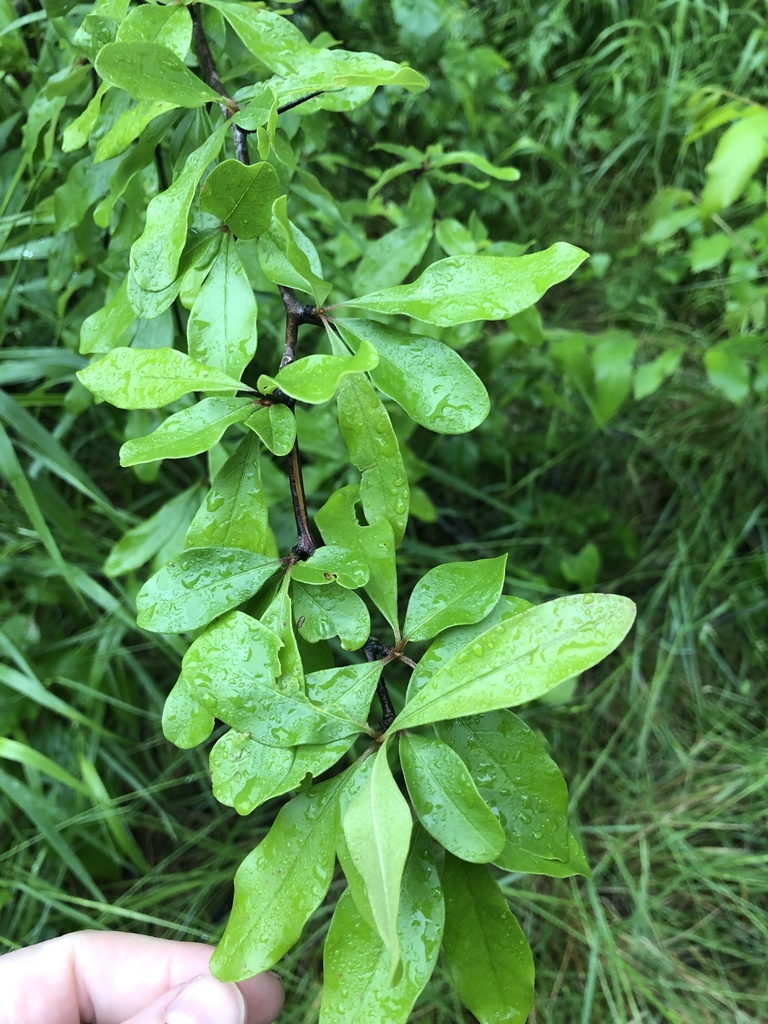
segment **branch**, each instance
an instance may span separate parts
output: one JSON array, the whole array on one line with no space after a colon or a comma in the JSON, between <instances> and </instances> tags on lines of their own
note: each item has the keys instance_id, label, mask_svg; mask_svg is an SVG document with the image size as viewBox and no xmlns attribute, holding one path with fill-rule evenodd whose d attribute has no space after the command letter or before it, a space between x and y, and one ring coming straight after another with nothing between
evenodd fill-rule
<instances>
[{"instance_id":1,"label":"branch","mask_svg":"<svg viewBox=\"0 0 768 1024\"><path fill-rule=\"evenodd\" d=\"M383 717L379 729L380 734L386 732L397 717L382 675L377 684L377 694L382 710ZM380 658L390 661L391 649L371 635L362 648L367 661L372 662Z\"/></svg>"},{"instance_id":2,"label":"branch","mask_svg":"<svg viewBox=\"0 0 768 1024\"><path fill-rule=\"evenodd\" d=\"M190 5L193 23L193 38L207 84L227 101L219 104L223 114L227 119L231 118L234 111L232 104L223 86L202 25L200 9L198 5ZM237 159L245 165L250 165L250 159L247 142L247 132L232 122L231 128L234 140L235 150Z\"/></svg>"}]
</instances>

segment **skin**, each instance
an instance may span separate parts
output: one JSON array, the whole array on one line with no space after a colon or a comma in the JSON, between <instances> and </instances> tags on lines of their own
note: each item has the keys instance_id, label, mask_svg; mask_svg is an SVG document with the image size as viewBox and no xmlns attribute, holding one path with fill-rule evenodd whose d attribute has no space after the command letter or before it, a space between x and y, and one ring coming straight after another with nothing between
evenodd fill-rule
<instances>
[{"instance_id":1,"label":"skin","mask_svg":"<svg viewBox=\"0 0 768 1024\"><path fill-rule=\"evenodd\" d=\"M218 982L207 969L213 947L198 943L165 940L124 933L85 931L74 933L0 956L0 1024L268 1024L275 1019L283 1003L283 988L277 976L268 973L252 977L235 984Z\"/></svg>"}]
</instances>

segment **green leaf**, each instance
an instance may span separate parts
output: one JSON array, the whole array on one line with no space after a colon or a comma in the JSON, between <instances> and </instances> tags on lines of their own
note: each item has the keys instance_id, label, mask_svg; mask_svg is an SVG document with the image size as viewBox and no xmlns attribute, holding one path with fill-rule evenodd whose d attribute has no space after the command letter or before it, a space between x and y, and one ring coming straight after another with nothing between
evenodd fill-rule
<instances>
[{"instance_id":1,"label":"green leaf","mask_svg":"<svg viewBox=\"0 0 768 1024\"><path fill-rule=\"evenodd\" d=\"M406 1024L416 1000L431 976L439 953L444 923L444 909L442 892L427 836L418 828L405 866L397 924L402 973L393 984L391 959L379 935L363 918L356 906L349 890L343 893L336 906L324 948L323 973L324 978L319 1024Z\"/></svg>"},{"instance_id":2,"label":"green leaf","mask_svg":"<svg viewBox=\"0 0 768 1024\"><path fill-rule=\"evenodd\" d=\"M327 91L364 86L399 86L414 92L420 92L428 88L428 80L410 67L392 62L372 53L342 50L315 50L311 55L307 54L296 72L271 83L278 94L281 102L317 90Z\"/></svg>"},{"instance_id":3,"label":"green leaf","mask_svg":"<svg viewBox=\"0 0 768 1024\"><path fill-rule=\"evenodd\" d=\"M365 785L348 807L342 821L342 826L350 857L365 883L369 902L378 932L391 958L390 975L392 979L400 957L400 944L398 922L401 883L408 854L412 825L411 813L392 775L388 761L386 743L374 754L375 762Z\"/></svg>"},{"instance_id":4,"label":"green leaf","mask_svg":"<svg viewBox=\"0 0 768 1024\"><path fill-rule=\"evenodd\" d=\"M667 350L650 362L636 368L633 383L633 391L635 400L640 400L654 393L660 387L664 380L673 374L679 365L684 353L684 348L680 346Z\"/></svg>"},{"instance_id":5,"label":"green leaf","mask_svg":"<svg viewBox=\"0 0 768 1024\"><path fill-rule=\"evenodd\" d=\"M125 467L166 458L180 458L192 456L208 450L220 439L226 429L232 424L244 421L252 413L253 405L249 399L231 398L206 398L194 405L171 415L154 431L146 436L128 441L120 448L120 464Z\"/></svg>"},{"instance_id":6,"label":"green leaf","mask_svg":"<svg viewBox=\"0 0 768 1024\"><path fill-rule=\"evenodd\" d=\"M182 670L177 681L165 701L162 719L163 734L171 742L181 749L190 749L205 741L213 730L215 722L213 713L196 698L194 683Z\"/></svg>"},{"instance_id":7,"label":"green leaf","mask_svg":"<svg viewBox=\"0 0 768 1024\"><path fill-rule=\"evenodd\" d=\"M352 287L354 292L386 288L400 284L407 275L421 260L431 240L433 228L434 195L426 180L421 178L411 195L403 222L400 226L368 243L362 259L355 272Z\"/></svg>"},{"instance_id":8,"label":"green leaf","mask_svg":"<svg viewBox=\"0 0 768 1024\"><path fill-rule=\"evenodd\" d=\"M360 374L377 366L378 357L373 347L366 343L362 343L357 353L351 356L339 356L320 354L306 356L288 364L273 377L261 375L257 381L260 392L269 394L278 388L294 399L312 404L320 404L331 400L342 382L349 374Z\"/></svg>"},{"instance_id":9,"label":"green leaf","mask_svg":"<svg viewBox=\"0 0 768 1024\"><path fill-rule=\"evenodd\" d=\"M274 796L293 765L295 754L292 748L270 746L256 741L248 734L230 730L215 743L210 754L210 766L213 794L220 802L235 809L239 815L247 815L267 800Z\"/></svg>"},{"instance_id":10,"label":"green leaf","mask_svg":"<svg viewBox=\"0 0 768 1024\"><path fill-rule=\"evenodd\" d=\"M494 880L484 866L468 864L447 854L441 878L445 897L445 924L443 948L461 1000L481 1024L525 1024L533 1003L534 966L531 951L523 932Z\"/></svg>"},{"instance_id":11,"label":"green leaf","mask_svg":"<svg viewBox=\"0 0 768 1024\"><path fill-rule=\"evenodd\" d=\"M192 40L192 19L188 8L180 5L160 6L145 5L130 9L120 25L117 35L117 41L127 43L156 43L168 48L181 62L187 56Z\"/></svg>"},{"instance_id":12,"label":"green leaf","mask_svg":"<svg viewBox=\"0 0 768 1024\"><path fill-rule=\"evenodd\" d=\"M750 372L749 365L745 359L733 350L723 346L714 346L704 353L704 363L708 379L713 387L730 401L737 404L744 400L749 393L750 381Z\"/></svg>"},{"instance_id":13,"label":"green leaf","mask_svg":"<svg viewBox=\"0 0 768 1024\"><path fill-rule=\"evenodd\" d=\"M395 635L399 638L395 544L391 526L387 520L382 520L371 526L362 526L358 523L355 508L359 495L359 488L350 485L335 492L315 516L315 521L325 540L351 552L368 565L370 574L365 589L371 599L393 628Z\"/></svg>"},{"instance_id":14,"label":"green leaf","mask_svg":"<svg viewBox=\"0 0 768 1024\"><path fill-rule=\"evenodd\" d=\"M233 158L222 162L211 172L201 190L200 201L201 209L214 215L226 224L235 236L245 239L254 238L268 230L271 222L273 204L280 194L281 189L277 173L270 164L263 162L248 166Z\"/></svg>"},{"instance_id":15,"label":"green leaf","mask_svg":"<svg viewBox=\"0 0 768 1024\"><path fill-rule=\"evenodd\" d=\"M304 744L294 748L295 758L291 769L274 794L278 796L307 785L313 778L317 778L336 764L352 746L357 736L351 735L342 739L319 744Z\"/></svg>"},{"instance_id":16,"label":"green leaf","mask_svg":"<svg viewBox=\"0 0 768 1024\"><path fill-rule=\"evenodd\" d=\"M225 121L216 128L207 140L191 154L169 188L152 199L147 208L144 231L130 249L130 267L140 287L148 291L162 291L176 280L179 262L187 236L187 221L190 207L199 181L208 164L215 158L223 143L227 125Z\"/></svg>"},{"instance_id":17,"label":"green leaf","mask_svg":"<svg viewBox=\"0 0 768 1024\"><path fill-rule=\"evenodd\" d=\"M185 547L202 547L217 546L242 549L266 555L269 532L267 508L260 471L260 447L255 436L251 435L245 438L217 474L187 533Z\"/></svg>"},{"instance_id":18,"label":"green leaf","mask_svg":"<svg viewBox=\"0 0 768 1024\"><path fill-rule=\"evenodd\" d=\"M290 222L287 215L286 196L282 195L274 202L269 233L261 235L258 240L258 254L262 271L270 282L312 293L317 306L322 306L332 286L323 280L321 263L315 246L303 232Z\"/></svg>"},{"instance_id":19,"label":"green leaf","mask_svg":"<svg viewBox=\"0 0 768 1024\"><path fill-rule=\"evenodd\" d=\"M127 332L134 322L135 314L130 304L127 291L128 281L127 276L119 288L103 308L87 317L82 323L80 338L80 350L81 354L99 353L109 351L122 344L126 344L128 340Z\"/></svg>"},{"instance_id":20,"label":"green leaf","mask_svg":"<svg viewBox=\"0 0 768 1024\"><path fill-rule=\"evenodd\" d=\"M108 83L101 83L93 96L81 114L65 128L62 137L62 151L66 153L73 152L85 145L95 127L99 117L103 98L109 88Z\"/></svg>"},{"instance_id":21,"label":"green leaf","mask_svg":"<svg viewBox=\"0 0 768 1024\"><path fill-rule=\"evenodd\" d=\"M424 827L446 850L466 861L484 863L494 860L501 852L505 844L504 831L491 809L480 794L467 767L459 755L440 739L408 733L401 737L399 752L405 780L415 813Z\"/></svg>"},{"instance_id":22,"label":"green leaf","mask_svg":"<svg viewBox=\"0 0 768 1024\"><path fill-rule=\"evenodd\" d=\"M292 582L290 573L286 572L279 590L261 616L261 622L273 630L278 636L282 645L279 651L280 670L278 687L282 692L294 690L302 694L306 694L306 684L304 666L297 642L293 619L292 600L290 591Z\"/></svg>"},{"instance_id":23,"label":"green leaf","mask_svg":"<svg viewBox=\"0 0 768 1024\"><path fill-rule=\"evenodd\" d=\"M487 417L490 405L486 387L460 355L439 340L407 333L375 321L350 319L335 321L343 339L355 352L363 341L372 344L379 356L379 362L370 375L380 390L399 404L414 421L427 428L441 433L452 434L473 430Z\"/></svg>"},{"instance_id":24,"label":"green leaf","mask_svg":"<svg viewBox=\"0 0 768 1024\"><path fill-rule=\"evenodd\" d=\"M98 141L94 156L94 162L99 163L112 158L124 152L133 142L141 137L141 145L144 141L146 128L153 120L177 109L174 104L161 101L140 101L137 105L122 113L106 133ZM109 223L109 218L99 217L97 221L102 227ZM160 122L161 127L168 121L174 121L173 116ZM109 195L103 202L110 203Z\"/></svg>"},{"instance_id":25,"label":"green leaf","mask_svg":"<svg viewBox=\"0 0 768 1024\"><path fill-rule=\"evenodd\" d=\"M173 402L183 395L193 391L212 392L229 392L233 390L251 390L237 380L174 349L168 348L145 350L121 347L113 350L106 356L77 373L79 380L96 396L121 409L139 409L158 408Z\"/></svg>"},{"instance_id":26,"label":"green leaf","mask_svg":"<svg viewBox=\"0 0 768 1024\"><path fill-rule=\"evenodd\" d=\"M408 640L417 641L429 639L448 627L479 622L489 614L499 600L505 577L506 555L491 559L483 559L471 562L456 562L437 566L426 573L416 584L410 597L402 635Z\"/></svg>"},{"instance_id":27,"label":"green leaf","mask_svg":"<svg viewBox=\"0 0 768 1024\"><path fill-rule=\"evenodd\" d=\"M392 528L396 544L402 540L408 519L409 503L409 487L400 449L388 413L369 380L360 374L343 380L339 388L337 403L340 429L352 463L361 473L360 494L366 519L371 526L381 521L387 521Z\"/></svg>"},{"instance_id":28,"label":"green leaf","mask_svg":"<svg viewBox=\"0 0 768 1024\"><path fill-rule=\"evenodd\" d=\"M705 187L702 193L699 211L701 218L707 218L729 206L742 195L748 183L768 155L768 111L755 107L755 112L732 125L724 132L717 145L712 159L706 169L707 178Z\"/></svg>"},{"instance_id":29,"label":"green leaf","mask_svg":"<svg viewBox=\"0 0 768 1024\"><path fill-rule=\"evenodd\" d=\"M564 878L580 875L587 877L591 874L590 867L583 850L575 834L569 830L567 837L567 855L564 860L554 859L538 856L520 846L508 842L495 864L508 872L538 874L555 878Z\"/></svg>"},{"instance_id":30,"label":"green leaf","mask_svg":"<svg viewBox=\"0 0 768 1024\"><path fill-rule=\"evenodd\" d=\"M238 379L253 358L257 347L257 305L252 287L238 253L235 241L231 235L226 235L193 304L187 326L188 351L191 356Z\"/></svg>"},{"instance_id":31,"label":"green leaf","mask_svg":"<svg viewBox=\"0 0 768 1024\"><path fill-rule=\"evenodd\" d=\"M331 743L367 730L365 720L381 669L381 663L360 663L311 674L306 677L306 694L295 688L287 689L273 681L281 669L278 655L282 642L277 633L263 623L240 612L232 612L214 624L194 642L185 655L183 665L184 674L193 681L196 700L227 725L267 745L286 747L305 744Z\"/></svg>"},{"instance_id":32,"label":"green leaf","mask_svg":"<svg viewBox=\"0 0 768 1024\"><path fill-rule=\"evenodd\" d=\"M323 900L332 881L335 866L334 837L337 804L347 772L299 794L281 808L268 834L241 864L235 876L234 904L225 932L210 962L210 970L222 981L237 981L271 968L298 940L307 921Z\"/></svg>"},{"instance_id":33,"label":"green leaf","mask_svg":"<svg viewBox=\"0 0 768 1024\"><path fill-rule=\"evenodd\" d=\"M200 490L199 485L194 485L163 504L156 513L126 532L111 550L104 564L104 571L107 576L115 578L139 568L163 548L176 532L180 521L189 522L199 502Z\"/></svg>"},{"instance_id":34,"label":"green leaf","mask_svg":"<svg viewBox=\"0 0 768 1024\"><path fill-rule=\"evenodd\" d=\"M336 582L341 586L348 589L356 589L367 584L370 574L367 561L356 548L347 549L332 545L325 545L317 549L308 560L297 562L292 569L292 575L296 581L316 586L329 586Z\"/></svg>"},{"instance_id":35,"label":"green leaf","mask_svg":"<svg viewBox=\"0 0 768 1024\"><path fill-rule=\"evenodd\" d=\"M464 150L438 154L429 154L429 168L437 169L456 164L467 164L487 175L497 180L511 182L519 180L521 176L519 169L512 167L497 167L480 154Z\"/></svg>"},{"instance_id":36,"label":"green leaf","mask_svg":"<svg viewBox=\"0 0 768 1024\"><path fill-rule=\"evenodd\" d=\"M231 2L227 0L203 0L207 5L220 11L250 52L263 64L278 75L287 76L295 72L299 72L306 62L311 60L318 53L303 35L285 16L244 4Z\"/></svg>"},{"instance_id":37,"label":"green leaf","mask_svg":"<svg viewBox=\"0 0 768 1024\"><path fill-rule=\"evenodd\" d=\"M497 814L506 838L505 848L493 861L506 867L508 858L521 850L541 858L567 861L569 856L567 819L568 791L562 774L535 733L517 716L506 709L440 723L438 734L462 760L475 780L480 795Z\"/></svg>"},{"instance_id":38,"label":"green leaf","mask_svg":"<svg viewBox=\"0 0 768 1024\"><path fill-rule=\"evenodd\" d=\"M179 633L198 628L253 596L280 566L275 559L239 548L205 547L187 549L172 560L145 583L137 596L137 620L139 627L158 632Z\"/></svg>"},{"instance_id":39,"label":"green leaf","mask_svg":"<svg viewBox=\"0 0 768 1024\"><path fill-rule=\"evenodd\" d=\"M297 583L293 589L294 606L299 634L311 644L338 636L344 649L354 651L362 647L370 633L370 616L366 605L357 594L334 583L326 587L313 587Z\"/></svg>"},{"instance_id":40,"label":"green leaf","mask_svg":"<svg viewBox=\"0 0 768 1024\"><path fill-rule=\"evenodd\" d=\"M347 300L343 305L390 314L403 314L421 321L441 326L452 326L474 320L500 320L513 315L533 304L552 286L568 278L587 257L587 252L559 241L543 252L517 257L479 255L457 256L438 261L427 268L415 282L372 293L357 299Z\"/></svg>"},{"instance_id":41,"label":"green leaf","mask_svg":"<svg viewBox=\"0 0 768 1024\"><path fill-rule=\"evenodd\" d=\"M575 595L557 599L523 612L484 632L445 663L408 702L391 728L400 729L517 705L538 697L563 681L595 665L618 646L626 635L635 617L635 606L630 600L616 595Z\"/></svg>"},{"instance_id":42,"label":"green leaf","mask_svg":"<svg viewBox=\"0 0 768 1024\"><path fill-rule=\"evenodd\" d=\"M245 422L245 426L252 430L260 437L266 448L274 454L280 456L288 455L296 440L296 423L294 415L286 405L274 403L267 406L257 407L255 411Z\"/></svg>"},{"instance_id":43,"label":"green leaf","mask_svg":"<svg viewBox=\"0 0 768 1024\"><path fill-rule=\"evenodd\" d=\"M178 56L162 44L149 42L116 42L106 44L99 53L94 64L95 70L104 81L113 86L123 89L137 100L161 101L188 108L198 107L211 102L220 103L221 96L189 70Z\"/></svg>"}]
</instances>

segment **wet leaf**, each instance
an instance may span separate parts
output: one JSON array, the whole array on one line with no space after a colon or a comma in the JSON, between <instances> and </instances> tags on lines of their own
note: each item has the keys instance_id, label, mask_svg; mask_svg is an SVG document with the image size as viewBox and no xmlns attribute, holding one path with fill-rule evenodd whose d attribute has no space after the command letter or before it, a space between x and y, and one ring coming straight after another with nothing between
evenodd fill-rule
<instances>
[{"instance_id":1,"label":"wet leaf","mask_svg":"<svg viewBox=\"0 0 768 1024\"><path fill-rule=\"evenodd\" d=\"M479 622L490 613L499 600L505 577L506 555L491 559L483 559L471 562L455 562L437 566L426 573L416 584L411 594L402 635L408 640L417 641L429 639L448 627Z\"/></svg>"},{"instance_id":2,"label":"wet leaf","mask_svg":"<svg viewBox=\"0 0 768 1024\"><path fill-rule=\"evenodd\" d=\"M276 403L256 408L245 422L245 426L252 430L260 437L266 448L274 454L280 456L288 455L296 441L296 423L294 415L285 405Z\"/></svg>"},{"instance_id":3,"label":"wet leaf","mask_svg":"<svg viewBox=\"0 0 768 1024\"><path fill-rule=\"evenodd\" d=\"M108 43L99 52L94 67L99 76L110 85L123 89L137 100L161 101L184 107L193 108L212 102L218 103L222 97L186 67L182 60L173 52L159 43L133 41Z\"/></svg>"},{"instance_id":4,"label":"wet leaf","mask_svg":"<svg viewBox=\"0 0 768 1024\"><path fill-rule=\"evenodd\" d=\"M517 851L525 851L537 857L567 861L569 856L567 814L568 808L568 791L562 774L535 733L520 719L507 709L440 723L438 733L467 766L481 796L497 814L506 838L505 847L493 860L504 867Z\"/></svg>"},{"instance_id":5,"label":"wet leaf","mask_svg":"<svg viewBox=\"0 0 768 1024\"><path fill-rule=\"evenodd\" d=\"M77 373L79 380L96 396L121 409L137 409L158 408L171 403L191 391L213 392L229 392L233 390L249 390L237 380L174 349L168 348L145 350L121 347L115 349L103 358Z\"/></svg>"},{"instance_id":6,"label":"wet leaf","mask_svg":"<svg viewBox=\"0 0 768 1024\"><path fill-rule=\"evenodd\" d=\"M420 92L428 87L427 79L410 67L392 62L372 53L354 51L325 49L308 54L296 72L274 82L273 85L282 102L318 90L328 91L363 86L399 86L414 92Z\"/></svg>"},{"instance_id":7,"label":"wet leaf","mask_svg":"<svg viewBox=\"0 0 768 1024\"><path fill-rule=\"evenodd\" d=\"M441 877L445 900L445 924L443 948L461 1000L481 1024L525 1024L533 1003L534 966L531 951L523 932L486 867L467 863L447 854Z\"/></svg>"},{"instance_id":8,"label":"wet leaf","mask_svg":"<svg viewBox=\"0 0 768 1024\"><path fill-rule=\"evenodd\" d=\"M112 297L103 308L88 316L82 323L80 338L80 353L85 354L107 352L122 344L127 344L129 340L128 331L135 319L135 314L128 299L127 288L128 282L127 277Z\"/></svg>"},{"instance_id":9,"label":"wet leaf","mask_svg":"<svg viewBox=\"0 0 768 1024\"><path fill-rule=\"evenodd\" d=\"M337 403L340 429L352 463L361 472L360 495L366 519L371 526L383 520L391 524L396 544L402 539L408 519L409 503L409 486L399 446L387 412L370 381L361 374L344 379L339 388Z\"/></svg>"},{"instance_id":10,"label":"wet leaf","mask_svg":"<svg viewBox=\"0 0 768 1024\"><path fill-rule=\"evenodd\" d=\"M226 235L193 304L187 326L188 349L191 356L238 379L253 358L257 347L257 305L252 287L239 256L235 241L231 235Z\"/></svg>"},{"instance_id":11,"label":"wet leaf","mask_svg":"<svg viewBox=\"0 0 768 1024\"><path fill-rule=\"evenodd\" d=\"M255 594L279 567L279 562L263 555L237 548L205 547L187 549L172 560L145 583L137 596L137 620L139 627L157 632L178 633L199 628Z\"/></svg>"},{"instance_id":12,"label":"wet leaf","mask_svg":"<svg viewBox=\"0 0 768 1024\"><path fill-rule=\"evenodd\" d=\"M220 11L248 49L263 64L278 75L285 76L298 71L318 53L301 32L285 16L243 4L234 4L227 0L204 0L205 4Z\"/></svg>"},{"instance_id":13,"label":"wet leaf","mask_svg":"<svg viewBox=\"0 0 768 1024\"><path fill-rule=\"evenodd\" d=\"M260 743L245 733L230 730L213 745L210 755L210 765L213 794L224 805L233 807L239 814L246 815L274 796L293 765L295 755L293 748L276 747Z\"/></svg>"},{"instance_id":14,"label":"wet leaf","mask_svg":"<svg viewBox=\"0 0 768 1024\"><path fill-rule=\"evenodd\" d=\"M214 714L196 699L193 682L182 671L177 681L165 701L162 719L163 733L167 739L181 749L191 749L203 742L210 736L215 724Z\"/></svg>"},{"instance_id":15,"label":"wet leaf","mask_svg":"<svg viewBox=\"0 0 768 1024\"><path fill-rule=\"evenodd\" d=\"M401 883L408 854L412 825L411 814L389 768L386 744L376 752L373 768L364 786L350 804L343 818L342 826L350 857L365 883L369 902L378 932L390 956L390 979L394 974L400 957L398 919Z\"/></svg>"},{"instance_id":16,"label":"wet leaf","mask_svg":"<svg viewBox=\"0 0 768 1024\"><path fill-rule=\"evenodd\" d=\"M378 357L372 346L363 343L356 354L351 356L338 356L321 354L311 355L298 359L281 369L275 377L261 375L258 380L258 389L268 395L278 388L294 399L312 404L318 404L332 400L342 381L350 374L359 374L371 369L378 364Z\"/></svg>"},{"instance_id":17,"label":"wet leaf","mask_svg":"<svg viewBox=\"0 0 768 1024\"><path fill-rule=\"evenodd\" d=\"M504 832L493 812L480 794L467 767L459 755L440 739L409 733L401 737L399 750L405 780L415 813L424 827L446 850L466 861L484 863L494 860L502 850L505 842Z\"/></svg>"},{"instance_id":18,"label":"wet leaf","mask_svg":"<svg viewBox=\"0 0 768 1024\"><path fill-rule=\"evenodd\" d=\"M276 284L292 287L311 293L317 306L322 306L332 286L324 281L322 267L318 253L312 241L288 219L285 196L280 196L273 205L271 226L268 233L260 236L258 240L258 254L262 270L268 280Z\"/></svg>"},{"instance_id":19,"label":"wet leaf","mask_svg":"<svg viewBox=\"0 0 768 1024\"><path fill-rule=\"evenodd\" d=\"M427 249L433 233L434 196L426 179L421 178L411 194L402 224L374 240L369 241L362 258L354 274L352 287L353 292L357 293L399 285L414 267L418 265Z\"/></svg>"},{"instance_id":20,"label":"wet leaf","mask_svg":"<svg viewBox=\"0 0 768 1024\"><path fill-rule=\"evenodd\" d=\"M391 314L397 313L440 326L451 326L475 320L502 320L534 304L549 288L570 276L588 255L584 251L566 243L558 242L545 251L518 257L475 255L448 257L429 266L415 282L368 294L360 298L346 301L342 305Z\"/></svg>"},{"instance_id":21,"label":"wet leaf","mask_svg":"<svg viewBox=\"0 0 768 1024\"><path fill-rule=\"evenodd\" d=\"M360 597L351 590L345 589L332 582L329 586L321 588L297 584L293 591L295 613L301 636L309 642L314 643L338 636L345 650L357 650L365 643L370 633L370 617L367 607Z\"/></svg>"},{"instance_id":22,"label":"wet leaf","mask_svg":"<svg viewBox=\"0 0 768 1024\"><path fill-rule=\"evenodd\" d=\"M130 255L130 267L140 287L148 291L161 291L171 285L177 277L179 262L187 236L187 221L190 207L199 181L208 164L216 157L223 143L227 127L226 121L216 128L208 139L191 154L169 188L153 198L147 208L144 231L133 244Z\"/></svg>"},{"instance_id":23,"label":"wet leaf","mask_svg":"<svg viewBox=\"0 0 768 1024\"><path fill-rule=\"evenodd\" d=\"M235 876L235 891L233 907L225 932L211 960L210 969L221 981L237 981L271 968L297 942L308 919L324 898L332 881L335 863L334 838L337 801L345 780L346 772L334 779L314 786L307 792L299 794L281 808L268 834L241 864Z\"/></svg>"},{"instance_id":24,"label":"wet leaf","mask_svg":"<svg viewBox=\"0 0 768 1024\"><path fill-rule=\"evenodd\" d=\"M267 507L260 473L260 449L256 436L250 435L244 439L216 476L186 535L185 547L220 546L230 548L240 548L265 555L269 534Z\"/></svg>"},{"instance_id":25,"label":"wet leaf","mask_svg":"<svg viewBox=\"0 0 768 1024\"><path fill-rule=\"evenodd\" d=\"M220 439L226 429L232 424L244 421L254 408L249 398L205 398L196 404L171 415L154 431L146 436L128 441L120 448L120 465L127 466L169 458L180 458L192 456L208 450Z\"/></svg>"},{"instance_id":26,"label":"wet leaf","mask_svg":"<svg viewBox=\"0 0 768 1024\"><path fill-rule=\"evenodd\" d=\"M373 320L336 320L336 325L344 339L355 352L363 340L375 347L380 362L371 372L372 379L380 390L399 404L415 422L436 432L450 434L467 432L478 426L487 417L490 406L485 386L459 354L438 340L406 333Z\"/></svg>"},{"instance_id":27,"label":"wet leaf","mask_svg":"<svg viewBox=\"0 0 768 1024\"><path fill-rule=\"evenodd\" d=\"M200 203L201 209L213 214L226 224L235 236L245 239L255 238L269 228L272 215L272 205L280 194L281 190L277 173L269 163L261 162L248 166L235 159L228 159L217 165L207 178L201 190Z\"/></svg>"},{"instance_id":28,"label":"wet leaf","mask_svg":"<svg viewBox=\"0 0 768 1024\"><path fill-rule=\"evenodd\" d=\"M541 695L561 682L590 668L618 646L629 630L635 617L635 606L630 600L616 595L575 595L557 599L523 612L484 632L439 668L408 702L392 727L398 729L518 705Z\"/></svg>"},{"instance_id":29,"label":"wet leaf","mask_svg":"<svg viewBox=\"0 0 768 1024\"><path fill-rule=\"evenodd\" d=\"M516 846L508 841L501 855L497 857L494 863L505 870L517 873L539 874L555 878L564 878L580 875L587 877L592 873L581 845L573 832L569 830L567 838L567 856L565 860L555 859L538 856L520 846Z\"/></svg>"},{"instance_id":30,"label":"wet leaf","mask_svg":"<svg viewBox=\"0 0 768 1024\"><path fill-rule=\"evenodd\" d=\"M370 575L367 560L355 549L347 549L333 545L326 545L316 549L309 559L296 563L292 570L293 578L299 582L322 587L329 586L336 582L342 587L349 589L356 589L367 584Z\"/></svg>"},{"instance_id":31,"label":"wet leaf","mask_svg":"<svg viewBox=\"0 0 768 1024\"><path fill-rule=\"evenodd\" d=\"M192 39L192 19L188 8L180 5L162 6L145 5L130 9L120 24L117 35L117 42L140 42L157 43L167 48L183 61L189 50Z\"/></svg>"},{"instance_id":32,"label":"wet leaf","mask_svg":"<svg viewBox=\"0 0 768 1024\"><path fill-rule=\"evenodd\" d=\"M402 973L393 984L391 958L378 934L359 912L349 890L343 893L336 906L324 949L324 981L320 1013L321 1024L406 1024L416 1000L431 976L437 959L443 932L444 914L442 891L427 838L421 829L417 829L404 871L397 925Z\"/></svg>"}]
</instances>

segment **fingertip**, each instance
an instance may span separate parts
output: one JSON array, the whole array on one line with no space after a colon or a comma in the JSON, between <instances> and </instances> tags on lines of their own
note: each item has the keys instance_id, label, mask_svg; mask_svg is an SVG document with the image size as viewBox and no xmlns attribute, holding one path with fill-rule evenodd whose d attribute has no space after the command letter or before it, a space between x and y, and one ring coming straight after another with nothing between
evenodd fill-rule
<instances>
[{"instance_id":1,"label":"fingertip","mask_svg":"<svg viewBox=\"0 0 768 1024\"><path fill-rule=\"evenodd\" d=\"M280 978L272 972L268 972L240 981L238 986L243 995L246 1005L246 1024L269 1024L276 1019L282 1008L284 1000L284 989Z\"/></svg>"}]
</instances>

